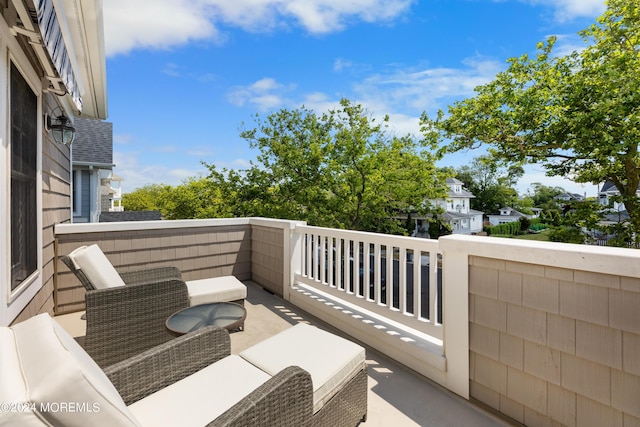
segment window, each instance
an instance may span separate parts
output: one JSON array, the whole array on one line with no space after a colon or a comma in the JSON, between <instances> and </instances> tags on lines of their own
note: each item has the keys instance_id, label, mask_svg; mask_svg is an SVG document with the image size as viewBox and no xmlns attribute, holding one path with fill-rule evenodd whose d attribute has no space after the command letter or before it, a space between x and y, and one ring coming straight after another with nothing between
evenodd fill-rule
<instances>
[{"instance_id":1,"label":"window","mask_svg":"<svg viewBox=\"0 0 640 427\"><path fill-rule=\"evenodd\" d=\"M38 240L37 199L37 155L38 137L37 133L38 111L38 100L36 95L22 76L15 65L11 63L10 74L10 112L11 178L10 217L11 231L11 290L16 289L22 282L33 274L38 269L38 253L37 244Z\"/></svg>"}]
</instances>

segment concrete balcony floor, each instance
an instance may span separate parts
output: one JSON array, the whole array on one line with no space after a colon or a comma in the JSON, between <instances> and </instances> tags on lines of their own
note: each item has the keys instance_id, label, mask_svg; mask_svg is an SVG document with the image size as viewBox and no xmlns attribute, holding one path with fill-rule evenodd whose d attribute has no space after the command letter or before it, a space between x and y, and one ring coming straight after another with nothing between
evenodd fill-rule
<instances>
[{"instance_id":1,"label":"concrete balcony floor","mask_svg":"<svg viewBox=\"0 0 640 427\"><path fill-rule=\"evenodd\" d=\"M506 426L513 425L478 406L457 396L418 374L396 363L380 353L365 346L366 350L369 377L368 410L368 419L362 426L370 427L405 426ZM246 282L248 289L248 295L245 305L247 312L244 331L231 333L231 352L237 353L299 322L306 322L327 330L338 335L343 335L340 331L301 311L282 299L273 295L251 282ZM75 313L56 317L57 321L68 331L81 342L84 335L84 321L80 319L81 313Z\"/></svg>"}]
</instances>

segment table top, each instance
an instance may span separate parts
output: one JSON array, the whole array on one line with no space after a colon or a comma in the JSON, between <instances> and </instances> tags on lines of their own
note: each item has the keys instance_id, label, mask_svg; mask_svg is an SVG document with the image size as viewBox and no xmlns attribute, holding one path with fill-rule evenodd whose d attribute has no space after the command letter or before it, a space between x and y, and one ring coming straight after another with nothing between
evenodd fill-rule
<instances>
[{"instance_id":1,"label":"table top","mask_svg":"<svg viewBox=\"0 0 640 427\"><path fill-rule=\"evenodd\" d=\"M214 302L188 307L175 313L167 319L166 324L167 329L177 334L185 334L199 329L204 327L213 325L225 328L229 330L240 329L246 317L246 309L240 304L229 302Z\"/></svg>"}]
</instances>

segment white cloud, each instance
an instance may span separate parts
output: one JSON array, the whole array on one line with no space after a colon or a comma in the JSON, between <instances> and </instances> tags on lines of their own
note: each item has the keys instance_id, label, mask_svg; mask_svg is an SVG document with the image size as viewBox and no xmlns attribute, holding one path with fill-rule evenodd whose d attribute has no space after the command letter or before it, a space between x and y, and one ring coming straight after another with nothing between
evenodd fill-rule
<instances>
[{"instance_id":1,"label":"white cloud","mask_svg":"<svg viewBox=\"0 0 640 427\"><path fill-rule=\"evenodd\" d=\"M295 85L291 84L287 85L279 83L274 78L264 78L246 86L238 86L230 90L227 94L228 101L237 106L241 107L248 104L256 108L260 111L269 111L285 107L291 102L285 95L295 89Z\"/></svg>"},{"instance_id":2,"label":"white cloud","mask_svg":"<svg viewBox=\"0 0 640 427\"><path fill-rule=\"evenodd\" d=\"M113 135L113 141L115 144L122 145L127 145L131 143L133 141L135 141L135 139L132 135L126 134L117 134Z\"/></svg>"},{"instance_id":3,"label":"white cloud","mask_svg":"<svg viewBox=\"0 0 640 427\"><path fill-rule=\"evenodd\" d=\"M182 75L181 71L180 70L181 67L177 64L173 63L167 63L162 70L163 73L172 77L181 77Z\"/></svg>"},{"instance_id":4,"label":"white cloud","mask_svg":"<svg viewBox=\"0 0 640 427\"><path fill-rule=\"evenodd\" d=\"M353 85L354 95L349 97L352 102L360 104L374 117L381 119L385 114L390 116L390 130L398 136L409 134L420 135L419 116L425 111L432 115L438 109L445 109L452 100L462 99L473 95L475 87L492 81L497 73L506 68L506 63L475 57L464 60L461 68L425 67L402 68L396 67L386 73L380 73L371 75ZM303 105L318 114L340 108L339 97L322 92L312 92L294 97L295 84L285 85L272 78L264 78L248 85L234 88L226 96L230 103L241 107L248 104L260 111L271 111L282 108L299 108Z\"/></svg>"},{"instance_id":5,"label":"white cloud","mask_svg":"<svg viewBox=\"0 0 640 427\"><path fill-rule=\"evenodd\" d=\"M198 175L200 173L206 174L207 170L203 166L196 169L178 168L170 168L162 164L148 163L141 163L138 158L138 154L129 152L125 153L114 150L114 162L116 166L113 172L123 178L122 188L124 193L130 192L138 188L153 184L165 184L175 186L181 184L184 179Z\"/></svg>"},{"instance_id":6,"label":"white cloud","mask_svg":"<svg viewBox=\"0 0 640 427\"><path fill-rule=\"evenodd\" d=\"M310 33L317 34L339 31L352 21L376 22L393 20L407 11L414 0L236 0L156 0L152 2L141 0L109 0L104 2L105 45L108 56L125 53L135 49L165 49L181 45L194 40L224 41L224 35L218 30L221 25L237 27L247 31L260 32L269 31L281 27L300 26Z\"/></svg>"},{"instance_id":7,"label":"white cloud","mask_svg":"<svg viewBox=\"0 0 640 427\"><path fill-rule=\"evenodd\" d=\"M193 148L186 151L186 153L190 156L199 157L201 158L213 155L213 151L208 147L193 147Z\"/></svg>"},{"instance_id":8,"label":"white cloud","mask_svg":"<svg viewBox=\"0 0 640 427\"><path fill-rule=\"evenodd\" d=\"M497 73L505 68L505 64L501 62L479 58L471 58L464 61L462 68L442 68L444 67L402 69L398 68L388 73L372 75L356 85L355 90L361 104L367 105L368 109L380 114L389 114L393 126L398 134L414 133L419 134L419 123L418 118L423 111L432 114L439 109L445 109L452 100L461 99L474 95L474 87L487 83L493 79Z\"/></svg>"},{"instance_id":9,"label":"white cloud","mask_svg":"<svg viewBox=\"0 0 640 427\"><path fill-rule=\"evenodd\" d=\"M106 0L103 6L105 33L105 45L107 56L124 53L136 48L165 49L174 46L183 44L191 40L206 39L214 39L219 33L211 21L211 14L205 2L186 0L155 0L151 2L140 0Z\"/></svg>"},{"instance_id":10,"label":"white cloud","mask_svg":"<svg viewBox=\"0 0 640 427\"><path fill-rule=\"evenodd\" d=\"M561 35L556 35L557 39L556 43L553 49L553 54L558 57L567 56L574 52L578 52L583 50L589 45L584 42L580 36L576 34L559 34Z\"/></svg>"},{"instance_id":11,"label":"white cloud","mask_svg":"<svg viewBox=\"0 0 640 427\"><path fill-rule=\"evenodd\" d=\"M566 21L580 17L594 17L603 13L605 9L605 0L520 0L527 3L534 4L539 4L549 6L555 8L555 18L561 22Z\"/></svg>"}]
</instances>

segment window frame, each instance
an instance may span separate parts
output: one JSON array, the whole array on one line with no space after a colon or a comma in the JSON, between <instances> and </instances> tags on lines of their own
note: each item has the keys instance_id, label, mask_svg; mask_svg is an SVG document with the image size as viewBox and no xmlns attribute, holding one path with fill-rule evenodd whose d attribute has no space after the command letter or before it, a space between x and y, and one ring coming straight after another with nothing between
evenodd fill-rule
<instances>
[{"instance_id":1,"label":"window frame","mask_svg":"<svg viewBox=\"0 0 640 427\"><path fill-rule=\"evenodd\" d=\"M42 271L43 267L43 232L42 171L43 93L40 79L17 42L11 36L3 21L0 25L0 80L6 83L0 89L0 115L5 118L5 125L0 128L0 139L5 141L0 147L0 164L4 166L5 173L0 174L0 187L5 190L3 199L4 209L0 209L0 216L4 225L5 239L0 240L0 259L2 263L0 271L0 324L7 325L13 321L32 300L43 285ZM13 289L11 285L12 274L11 235L11 163L12 159L11 122L11 74L12 64L36 97L36 171L35 175L36 209L36 269L29 276Z\"/></svg>"},{"instance_id":2,"label":"window frame","mask_svg":"<svg viewBox=\"0 0 640 427\"><path fill-rule=\"evenodd\" d=\"M82 204L81 200L82 188L82 169L72 169L72 186L71 190L72 198L71 196L72 204L72 217L78 217L82 215Z\"/></svg>"}]
</instances>

